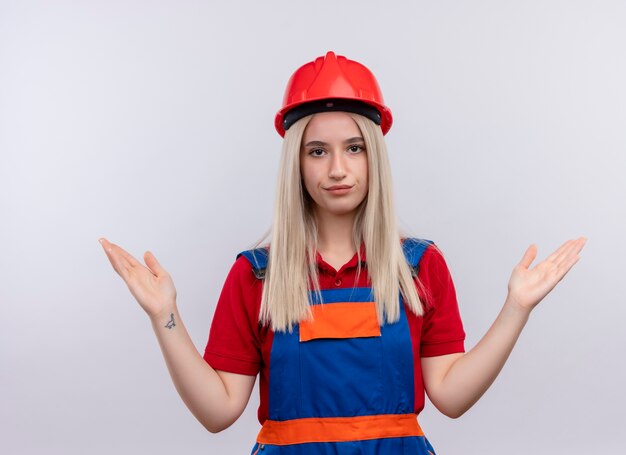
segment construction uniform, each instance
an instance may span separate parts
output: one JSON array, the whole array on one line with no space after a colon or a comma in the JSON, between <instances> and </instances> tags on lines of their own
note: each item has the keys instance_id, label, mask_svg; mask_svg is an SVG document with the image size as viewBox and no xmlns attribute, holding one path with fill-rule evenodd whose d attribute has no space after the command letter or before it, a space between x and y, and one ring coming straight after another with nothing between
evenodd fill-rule
<instances>
[{"instance_id":1,"label":"construction uniform","mask_svg":"<svg viewBox=\"0 0 626 455\"><path fill-rule=\"evenodd\" d=\"M227 278L217 306L204 356L214 369L249 375L260 373L261 402L258 413L259 421L263 426L251 453L257 455L297 455L343 454L358 455L393 454L433 455L434 451L417 422L417 416L424 406L424 392L420 358L463 352L465 335L460 317L453 283L443 258L434 245L409 238L404 244L406 254L415 260L419 295L425 310L424 316L417 317L402 303L399 321L381 326L377 322L375 304L367 272L365 250L361 250L361 274L357 277L357 254L338 271L317 256L322 301L311 292L311 302L314 319L297 324L292 332L275 332L258 322L263 281L258 276L258 266L247 251L237 259Z\"/></svg>"}]
</instances>

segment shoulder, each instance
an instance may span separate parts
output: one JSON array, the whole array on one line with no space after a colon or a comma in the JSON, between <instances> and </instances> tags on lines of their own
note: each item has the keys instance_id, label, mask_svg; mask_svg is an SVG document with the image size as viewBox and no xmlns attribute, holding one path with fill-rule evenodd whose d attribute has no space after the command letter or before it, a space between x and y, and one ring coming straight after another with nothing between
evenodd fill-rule
<instances>
[{"instance_id":1,"label":"shoulder","mask_svg":"<svg viewBox=\"0 0 626 455\"><path fill-rule=\"evenodd\" d=\"M420 297L429 309L431 308L435 301L438 294L449 292L453 288L453 284L450 273L442 252L434 241L415 238L406 238L402 240L403 250L406 257L407 261L413 270L413 276L417 278L416 283Z\"/></svg>"},{"instance_id":2,"label":"shoulder","mask_svg":"<svg viewBox=\"0 0 626 455\"><path fill-rule=\"evenodd\" d=\"M447 269L443 254L434 241L430 240L410 237L410 238L402 238L402 247L406 258L410 265L417 268L417 270L427 267L433 268L434 267L439 269L443 267Z\"/></svg>"},{"instance_id":3,"label":"shoulder","mask_svg":"<svg viewBox=\"0 0 626 455\"><path fill-rule=\"evenodd\" d=\"M434 257L438 257L440 261L443 260L443 254L437 244L432 240L412 237L401 238L402 248L404 253L408 261L411 262L416 259L419 260L426 259L430 260Z\"/></svg>"},{"instance_id":4,"label":"shoulder","mask_svg":"<svg viewBox=\"0 0 626 455\"><path fill-rule=\"evenodd\" d=\"M222 290L222 296L236 297L257 303L261 296L263 284L262 276L259 275L259 267L263 262L259 251L255 250L248 250L239 253L231 267L225 280ZM254 255L246 254L249 252L255 251Z\"/></svg>"},{"instance_id":5,"label":"shoulder","mask_svg":"<svg viewBox=\"0 0 626 455\"><path fill-rule=\"evenodd\" d=\"M242 262L247 265L243 267L251 270L257 279L263 279L265 276L265 272L269 259L269 248L267 247L258 248L242 251L237 256L236 264ZM238 266L242 268L242 265Z\"/></svg>"},{"instance_id":6,"label":"shoulder","mask_svg":"<svg viewBox=\"0 0 626 455\"><path fill-rule=\"evenodd\" d=\"M421 296L424 297L428 307L437 306L441 305L442 301L450 299L456 301L453 279L443 254L439 247L433 243L425 250L419 265L418 281L421 292Z\"/></svg>"},{"instance_id":7,"label":"shoulder","mask_svg":"<svg viewBox=\"0 0 626 455\"><path fill-rule=\"evenodd\" d=\"M439 269L447 269L447 265L442 251L436 243L431 243L425 250L423 255L422 262L424 266L428 265L429 267Z\"/></svg>"},{"instance_id":8,"label":"shoulder","mask_svg":"<svg viewBox=\"0 0 626 455\"><path fill-rule=\"evenodd\" d=\"M406 259L408 263L414 267L417 266L420 261L423 254L433 243L431 240L422 239L409 237L401 239L402 249Z\"/></svg>"},{"instance_id":9,"label":"shoulder","mask_svg":"<svg viewBox=\"0 0 626 455\"><path fill-rule=\"evenodd\" d=\"M255 327L258 319L263 288L263 281L256 278L253 267L249 260L244 256L240 255L236 259L227 275L222 288L218 302L214 318L214 325L216 320L223 324L227 321L229 326L233 324L240 326Z\"/></svg>"},{"instance_id":10,"label":"shoulder","mask_svg":"<svg viewBox=\"0 0 626 455\"><path fill-rule=\"evenodd\" d=\"M240 279L248 277L251 273L253 268L251 263L246 257L242 255L241 256L237 255L234 263L233 263L230 271L229 276Z\"/></svg>"}]
</instances>

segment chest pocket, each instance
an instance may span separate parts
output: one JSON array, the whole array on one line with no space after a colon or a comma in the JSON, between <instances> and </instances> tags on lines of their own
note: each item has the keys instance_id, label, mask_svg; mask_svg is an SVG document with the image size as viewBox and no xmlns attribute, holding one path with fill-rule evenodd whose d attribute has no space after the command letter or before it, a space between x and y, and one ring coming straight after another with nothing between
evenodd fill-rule
<instances>
[{"instance_id":1,"label":"chest pocket","mask_svg":"<svg viewBox=\"0 0 626 455\"><path fill-rule=\"evenodd\" d=\"M304 342L316 339L325 338L339 339L373 337L381 336L381 331L377 319L376 302L338 302L330 304L311 305L312 321L302 321L299 326L300 341Z\"/></svg>"}]
</instances>

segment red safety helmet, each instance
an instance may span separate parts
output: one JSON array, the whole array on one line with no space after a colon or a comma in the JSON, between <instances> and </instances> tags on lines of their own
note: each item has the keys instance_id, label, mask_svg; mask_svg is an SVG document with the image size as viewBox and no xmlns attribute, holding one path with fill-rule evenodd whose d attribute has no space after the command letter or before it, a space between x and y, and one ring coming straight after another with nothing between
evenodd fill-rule
<instances>
[{"instance_id":1,"label":"red safety helmet","mask_svg":"<svg viewBox=\"0 0 626 455\"><path fill-rule=\"evenodd\" d=\"M362 64L342 56L337 56L330 50L325 57L319 57L296 70L290 78L285 91L282 108L277 114L275 120L275 127L279 134L284 137L285 131L297 120L307 115L319 112L337 110L358 113L371 119L381 126L382 133L386 135L392 124L392 113L384 103L380 88L372 72Z\"/></svg>"}]
</instances>

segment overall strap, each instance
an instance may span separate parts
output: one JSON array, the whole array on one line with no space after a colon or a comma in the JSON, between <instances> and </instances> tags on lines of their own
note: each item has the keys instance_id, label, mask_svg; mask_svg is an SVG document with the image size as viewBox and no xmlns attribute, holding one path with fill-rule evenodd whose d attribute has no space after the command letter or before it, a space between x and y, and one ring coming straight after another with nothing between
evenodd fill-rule
<instances>
[{"instance_id":1,"label":"overall strap","mask_svg":"<svg viewBox=\"0 0 626 455\"><path fill-rule=\"evenodd\" d=\"M405 257L412 270L412 275L415 279L418 275L419 269L419 263L424 252L434 241L414 238L406 238L402 240L402 246Z\"/></svg>"},{"instance_id":2,"label":"overall strap","mask_svg":"<svg viewBox=\"0 0 626 455\"><path fill-rule=\"evenodd\" d=\"M417 277L419 270L419 263L424 252L433 242L428 240L413 238L402 239L402 248L406 259L411 268L413 277ZM247 250L238 254L237 258L243 255L249 261L252 266L254 275L258 279L264 279L268 261L268 256L269 252L267 248L256 248L258 249Z\"/></svg>"},{"instance_id":3,"label":"overall strap","mask_svg":"<svg viewBox=\"0 0 626 455\"><path fill-rule=\"evenodd\" d=\"M252 266L254 275L258 279L264 279L268 261L268 256L269 252L267 248L256 248L258 249L247 250L242 252L237 255L237 259L238 258L243 255L249 261Z\"/></svg>"}]
</instances>

